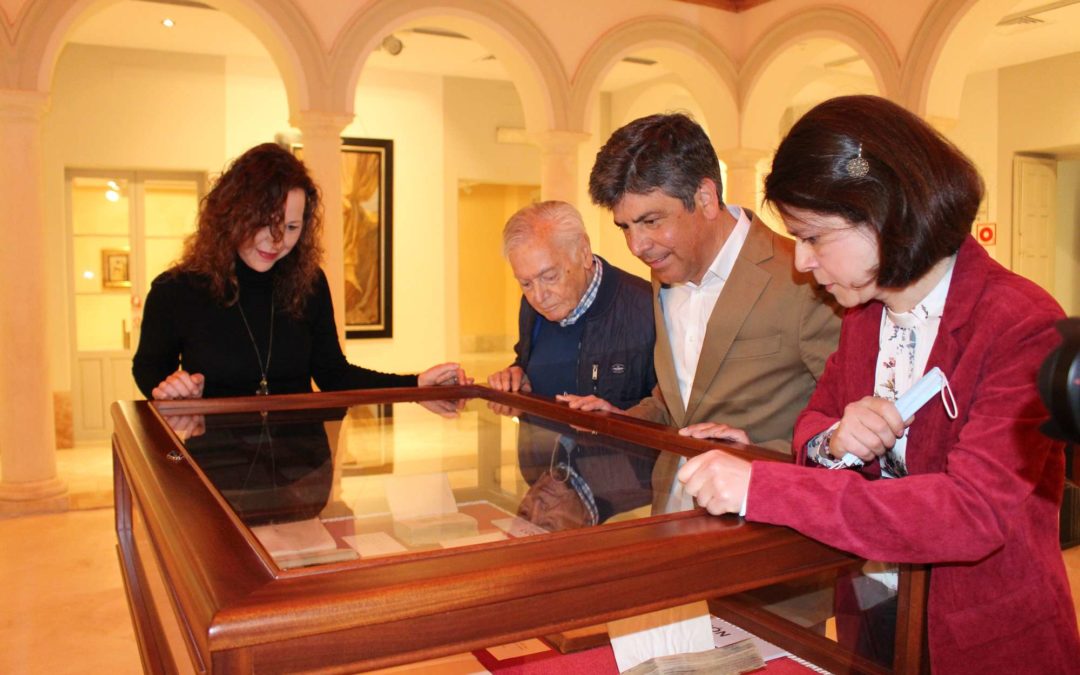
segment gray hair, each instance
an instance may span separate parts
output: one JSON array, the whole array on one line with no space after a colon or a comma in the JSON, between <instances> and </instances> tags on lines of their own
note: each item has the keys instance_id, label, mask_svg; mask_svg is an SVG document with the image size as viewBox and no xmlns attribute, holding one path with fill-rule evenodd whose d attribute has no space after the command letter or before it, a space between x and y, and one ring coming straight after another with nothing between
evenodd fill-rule
<instances>
[{"instance_id":1,"label":"gray hair","mask_svg":"<svg viewBox=\"0 0 1080 675\"><path fill-rule=\"evenodd\" d=\"M555 247L568 253L574 261L578 261L580 248L582 244L591 251L589 238L585 230L581 215L575 207L567 202L552 200L529 204L518 211L507 221L503 231L503 256L507 257L512 250L536 238L547 237Z\"/></svg>"}]
</instances>

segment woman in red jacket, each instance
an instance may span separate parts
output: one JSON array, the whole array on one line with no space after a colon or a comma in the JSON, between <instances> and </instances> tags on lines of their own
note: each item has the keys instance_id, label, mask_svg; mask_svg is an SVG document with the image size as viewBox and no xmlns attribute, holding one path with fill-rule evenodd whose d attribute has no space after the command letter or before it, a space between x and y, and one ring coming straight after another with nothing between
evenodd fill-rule
<instances>
[{"instance_id":1,"label":"woman in red jacket","mask_svg":"<svg viewBox=\"0 0 1080 675\"><path fill-rule=\"evenodd\" d=\"M1037 393L1037 369L1059 340L1054 326L1064 313L1045 291L994 262L969 234L984 188L972 163L921 119L885 99L855 95L821 103L796 123L778 148L766 185L766 200L776 207L797 243L795 267L808 272L847 309L837 352L831 356L813 397L795 425L796 463L744 462L716 450L691 459L678 473L688 492L712 513L742 512L748 520L784 525L872 561L931 564L928 624L931 663L936 673L1059 673L1080 671L1080 639L1058 542L1058 517L1064 484L1064 448L1038 430L1047 415ZM872 618L895 606L895 573L886 566L872 563L852 590L852 601ZM893 401L935 366L943 372L948 385L912 417L903 420ZM883 661L891 654L891 632L864 620L852 645ZM842 640L848 630L838 600L838 626Z\"/></svg>"}]
</instances>

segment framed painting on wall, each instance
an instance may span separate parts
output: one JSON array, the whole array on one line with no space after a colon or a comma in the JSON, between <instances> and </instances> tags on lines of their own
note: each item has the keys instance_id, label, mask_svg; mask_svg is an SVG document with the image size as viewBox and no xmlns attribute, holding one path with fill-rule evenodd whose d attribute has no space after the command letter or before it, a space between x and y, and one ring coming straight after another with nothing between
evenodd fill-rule
<instances>
[{"instance_id":1,"label":"framed painting on wall","mask_svg":"<svg viewBox=\"0 0 1080 675\"><path fill-rule=\"evenodd\" d=\"M102 287L108 289L118 289L131 288L130 267L130 255L129 251L117 249L103 249L102 254Z\"/></svg>"},{"instance_id":2,"label":"framed painting on wall","mask_svg":"<svg viewBox=\"0 0 1080 675\"><path fill-rule=\"evenodd\" d=\"M343 212L344 310L346 338L377 338L392 337L392 290L393 140L383 139L342 138L341 156L342 204ZM302 145L294 145L294 152L302 158Z\"/></svg>"}]
</instances>

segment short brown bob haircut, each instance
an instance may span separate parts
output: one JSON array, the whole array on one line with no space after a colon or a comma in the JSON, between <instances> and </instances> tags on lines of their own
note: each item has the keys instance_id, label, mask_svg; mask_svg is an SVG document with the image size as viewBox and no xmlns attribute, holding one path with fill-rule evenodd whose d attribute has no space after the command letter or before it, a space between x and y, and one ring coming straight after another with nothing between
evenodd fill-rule
<instances>
[{"instance_id":1,"label":"short brown bob haircut","mask_svg":"<svg viewBox=\"0 0 1080 675\"><path fill-rule=\"evenodd\" d=\"M765 182L765 200L784 214L787 208L797 208L840 217L875 232L879 250L876 284L886 288L904 288L924 276L936 262L957 252L968 234L984 192L983 182L971 161L922 119L898 105L880 97L863 95L832 98L816 106L799 119L781 142ZM847 163L861 155L869 167L865 175L849 172Z\"/></svg>"},{"instance_id":2,"label":"short brown bob haircut","mask_svg":"<svg viewBox=\"0 0 1080 675\"><path fill-rule=\"evenodd\" d=\"M284 205L289 192L299 187L305 195L302 232L291 252L273 266L275 304L295 319L301 316L317 279L322 255L320 193L303 163L287 149L274 143L264 143L251 148L235 159L215 182L201 203L196 231L186 240L183 255L172 270L197 274L205 279L211 295L224 306L230 306L237 300L238 288L235 268L238 250L264 227L269 227L275 241L284 236Z\"/></svg>"}]
</instances>

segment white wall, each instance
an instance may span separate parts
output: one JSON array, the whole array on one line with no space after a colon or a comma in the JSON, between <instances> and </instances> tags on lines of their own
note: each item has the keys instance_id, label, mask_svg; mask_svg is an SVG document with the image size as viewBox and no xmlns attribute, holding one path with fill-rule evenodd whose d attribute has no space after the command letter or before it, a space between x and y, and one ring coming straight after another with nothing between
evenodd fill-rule
<instances>
[{"instance_id":1,"label":"white wall","mask_svg":"<svg viewBox=\"0 0 1080 675\"><path fill-rule=\"evenodd\" d=\"M526 186L539 184L541 155L538 147L530 143L500 143L495 140L498 128L522 129L526 123L521 101L515 87L507 83L467 78L446 78L444 92L445 150L443 188L446 202L444 212L446 278L443 299L446 315L446 348L449 357L457 358L463 344L470 345L470 338L461 334L461 303L501 306L505 292L496 292L490 297L461 297L460 289L464 271L459 268L462 262L474 259L469 251L461 249L469 243L459 235L459 196L462 183ZM492 219L488 226L500 232L506 217L514 211L507 205L500 216ZM506 266L496 247L488 255L486 264ZM507 195L523 195L528 191L508 190ZM481 377L487 373L470 373Z\"/></svg>"},{"instance_id":2,"label":"white wall","mask_svg":"<svg viewBox=\"0 0 1080 675\"><path fill-rule=\"evenodd\" d=\"M225 73L225 157L232 159L255 145L275 139L275 134L286 133L299 137L299 131L290 127L288 123L289 114L286 93L276 66L268 57L262 58L231 56L226 58Z\"/></svg>"},{"instance_id":3,"label":"white wall","mask_svg":"<svg viewBox=\"0 0 1080 675\"><path fill-rule=\"evenodd\" d=\"M969 75L965 82L961 100L960 116L954 126L942 132L948 138L974 162L987 184L989 217L992 221L997 217L998 206L994 181L998 168L998 143L997 132L999 121L999 96L998 71L985 71Z\"/></svg>"},{"instance_id":4,"label":"white wall","mask_svg":"<svg viewBox=\"0 0 1080 675\"><path fill-rule=\"evenodd\" d=\"M1053 155L1073 151L1080 146L1080 88L1075 83L1080 81L1080 52L999 70L999 113L997 190L999 197L997 216L999 224L999 249L1003 260L1011 260L1012 202L1012 159L1016 153L1029 152ZM1056 237L1059 247L1056 263L1055 296L1064 306L1067 296L1073 298L1080 281L1075 262L1067 264L1080 258L1080 244L1076 236L1077 220L1067 221L1059 214ZM1075 313L1079 310L1070 298L1066 309Z\"/></svg>"},{"instance_id":5,"label":"white wall","mask_svg":"<svg viewBox=\"0 0 1080 675\"><path fill-rule=\"evenodd\" d=\"M443 81L439 76L373 70L369 68L361 76L355 99L356 119L342 132L345 137L392 139L394 143L393 264L393 339L347 340L346 353L352 363L379 370L397 372L416 372L448 358L446 331L446 307L443 297L447 276L443 185L444 157L444 128Z\"/></svg>"},{"instance_id":6,"label":"white wall","mask_svg":"<svg viewBox=\"0 0 1080 675\"><path fill-rule=\"evenodd\" d=\"M525 121L521 101L514 86L510 83L466 78L445 78L444 93L447 172L457 179L486 183L520 185L534 185L540 182L540 150L532 144L509 144L496 142L497 128L524 129Z\"/></svg>"},{"instance_id":7,"label":"white wall","mask_svg":"<svg viewBox=\"0 0 1080 675\"><path fill-rule=\"evenodd\" d=\"M1069 316L1080 316L1080 158L1058 162L1057 185L1058 190L1056 238L1057 242L1057 253L1055 263L1055 295Z\"/></svg>"},{"instance_id":8,"label":"white wall","mask_svg":"<svg viewBox=\"0 0 1080 675\"><path fill-rule=\"evenodd\" d=\"M970 74L966 80L961 99L960 115L955 125L942 131L953 143L973 161L984 180L986 190L985 201L978 218L981 222L995 222L999 224L999 239L1008 238L1008 230L1003 230L999 218L999 206L1000 200L998 178L998 144L999 70ZM1008 259L1001 259L999 244L986 247L991 256L1008 266ZM1011 184L1006 188L1011 191Z\"/></svg>"}]
</instances>

